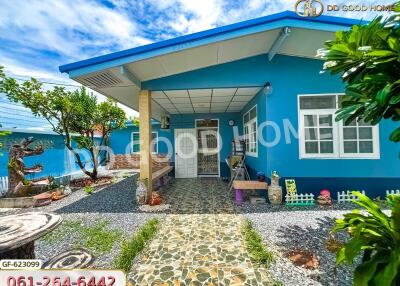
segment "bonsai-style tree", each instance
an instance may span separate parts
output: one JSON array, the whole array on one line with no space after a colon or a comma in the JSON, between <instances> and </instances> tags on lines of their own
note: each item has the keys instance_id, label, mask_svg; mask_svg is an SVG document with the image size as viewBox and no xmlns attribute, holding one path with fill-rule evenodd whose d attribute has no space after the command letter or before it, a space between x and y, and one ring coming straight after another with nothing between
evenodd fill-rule
<instances>
[{"instance_id":1,"label":"bonsai-style tree","mask_svg":"<svg viewBox=\"0 0 400 286\"><path fill-rule=\"evenodd\" d=\"M337 113L336 120L344 120L347 124L355 119L376 124L383 119L400 120L400 14L396 13L387 19L379 17L366 24L355 25L348 31L337 32L335 40L326 42L326 49L321 50L319 54L326 60L323 68L332 74L340 74L346 86L341 108ZM400 126L390 134L390 141L400 142ZM399 2L394 5L396 12L400 11Z\"/></svg>"},{"instance_id":2,"label":"bonsai-style tree","mask_svg":"<svg viewBox=\"0 0 400 286\"><path fill-rule=\"evenodd\" d=\"M0 66L0 92L4 92L10 100L20 103L31 110L34 115L44 117L52 127L53 131L63 137L66 146L73 154L80 169L87 175L95 181L98 175L98 166L107 158L104 156L100 157L104 145L113 130L125 127L126 117L125 112L117 106L115 102L111 100L99 103L93 94L88 94L83 86L80 90L68 91L63 87L56 86L52 89L46 90L42 89L42 84L33 78L20 84L13 78L5 76ZM86 150L90 153L90 164L83 160L82 154L79 153L80 148Z\"/></svg>"}]
</instances>

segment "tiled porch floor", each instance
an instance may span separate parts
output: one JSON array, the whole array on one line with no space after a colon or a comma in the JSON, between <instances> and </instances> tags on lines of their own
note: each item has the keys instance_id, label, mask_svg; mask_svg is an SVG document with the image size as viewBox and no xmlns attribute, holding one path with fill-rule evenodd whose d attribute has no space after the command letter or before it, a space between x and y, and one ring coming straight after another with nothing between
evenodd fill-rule
<instances>
[{"instance_id":1,"label":"tiled porch floor","mask_svg":"<svg viewBox=\"0 0 400 286\"><path fill-rule=\"evenodd\" d=\"M232 199L227 190L227 184L215 179L177 180L163 191L172 207L172 213L167 215L161 223L161 228L158 237L152 241L141 257L137 260L128 276L134 281L134 285L269 285L266 270L253 265L246 250L241 230L243 220L240 215L235 214L235 209Z\"/></svg>"}]
</instances>

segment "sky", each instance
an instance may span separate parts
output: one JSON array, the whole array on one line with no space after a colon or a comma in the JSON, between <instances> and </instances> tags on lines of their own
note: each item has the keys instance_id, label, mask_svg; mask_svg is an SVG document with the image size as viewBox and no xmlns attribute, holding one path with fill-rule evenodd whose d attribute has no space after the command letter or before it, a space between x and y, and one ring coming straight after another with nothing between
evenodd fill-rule
<instances>
[{"instance_id":1,"label":"sky","mask_svg":"<svg viewBox=\"0 0 400 286\"><path fill-rule=\"evenodd\" d=\"M167 39L224 25L288 10L294 10L295 0L246 0L242 1L220 0L112 0L105 1L85 0L0 0L0 65L5 67L6 74L22 79L34 77L44 82L67 84L72 88L79 84L69 79L66 74L62 74L57 70L60 65ZM393 2L385 0L366 0L346 1L322 0L325 5L361 4L365 5L378 4L387 5ZM324 14L332 14L343 17L371 19L376 16L376 12L360 12L324 12ZM126 109L129 115L136 116L136 112ZM103 100L102 96L98 97Z\"/></svg>"}]
</instances>

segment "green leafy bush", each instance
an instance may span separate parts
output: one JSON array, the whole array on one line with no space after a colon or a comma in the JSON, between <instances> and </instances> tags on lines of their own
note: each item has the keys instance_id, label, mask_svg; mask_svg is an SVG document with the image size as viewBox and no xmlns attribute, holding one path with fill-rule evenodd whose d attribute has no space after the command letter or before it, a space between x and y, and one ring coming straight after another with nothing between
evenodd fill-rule
<instances>
[{"instance_id":1,"label":"green leafy bush","mask_svg":"<svg viewBox=\"0 0 400 286\"><path fill-rule=\"evenodd\" d=\"M90 195L93 193L94 189L92 186L86 186L84 189L85 192Z\"/></svg>"},{"instance_id":2,"label":"green leafy bush","mask_svg":"<svg viewBox=\"0 0 400 286\"><path fill-rule=\"evenodd\" d=\"M395 13L386 19L381 16L366 24L354 25L349 31L338 31L334 40L326 42L326 49L318 52L325 60L324 69L335 75L341 75L343 81L346 85L345 94L341 102L341 107L336 117L337 121L344 120L347 124L356 119L371 123L375 125L384 119L390 119L397 122L400 120L400 80L399 76L400 64L400 13L400 1L395 4ZM398 127L390 134L390 141L400 142L400 127Z\"/></svg>"},{"instance_id":3,"label":"green leafy bush","mask_svg":"<svg viewBox=\"0 0 400 286\"><path fill-rule=\"evenodd\" d=\"M392 195L388 196L387 202L391 209L391 216L386 215L373 201L366 196L358 192L352 192L360 199L354 203L361 206L366 213L356 210L351 213L345 214L343 219L338 219L333 229L334 232L341 231L346 231L350 234L351 238L337 253L337 263L340 264L347 262L352 263L356 257L362 254L362 262L356 268L354 274L354 286L389 286L400 285L400 196Z\"/></svg>"}]
</instances>

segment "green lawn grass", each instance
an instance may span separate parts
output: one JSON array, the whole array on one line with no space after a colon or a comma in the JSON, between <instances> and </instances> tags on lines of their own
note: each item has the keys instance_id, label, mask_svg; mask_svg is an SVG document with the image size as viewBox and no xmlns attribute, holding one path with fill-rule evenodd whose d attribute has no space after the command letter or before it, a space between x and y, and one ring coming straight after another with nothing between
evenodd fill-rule
<instances>
[{"instance_id":1,"label":"green lawn grass","mask_svg":"<svg viewBox=\"0 0 400 286\"><path fill-rule=\"evenodd\" d=\"M248 251L253 262L268 268L274 260L273 254L267 248L263 242L261 237L257 231L253 227L250 221L245 221L243 229L243 233L245 240L246 247Z\"/></svg>"},{"instance_id":2,"label":"green lawn grass","mask_svg":"<svg viewBox=\"0 0 400 286\"><path fill-rule=\"evenodd\" d=\"M62 225L44 237L43 240L49 243L54 244L63 240L67 236L71 236L73 239L73 247L76 248L81 247L89 250L96 254L100 254L110 252L115 243L122 240L122 233L121 231L109 228L109 222L106 220L102 220L93 225L85 225L81 220L67 220L62 223Z\"/></svg>"},{"instance_id":3,"label":"green lawn grass","mask_svg":"<svg viewBox=\"0 0 400 286\"><path fill-rule=\"evenodd\" d=\"M123 243L121 249L121 253L114 262L115 267L122 270L126 273L130 271L133 261L138 254L143 250L147 242L154 238L158 230L159 224L159 219L153 218L147 222L141 227L139 229L135 235L131 238Z\"/></svg>"}]
</instances>

